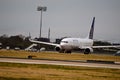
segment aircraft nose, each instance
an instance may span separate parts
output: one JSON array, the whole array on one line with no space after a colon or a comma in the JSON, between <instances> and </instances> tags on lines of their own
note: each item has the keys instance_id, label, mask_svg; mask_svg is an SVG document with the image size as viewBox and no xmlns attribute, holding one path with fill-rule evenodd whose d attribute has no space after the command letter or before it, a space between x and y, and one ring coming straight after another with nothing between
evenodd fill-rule
<instances>
[{"instance_id":1,"label":"aircraft nose","mask_svg":"<svg viewBox=\"0 0 120 80\"><path fill-rule=\"evenodd\" d=\"M66 45L66 43L60 43L61 47L62 46Z\"/></svg>"},{"instance_id":2,"label":"aircraft nose","mask_svg":"<svg viewBox=\"0 0 120 80\"><path fill-rule=\"evenodd\" d=\"M60 43L60 45L62 49L66 49L66 43Z\"/></svg>"},{"instance_id":3,"label":"aircraft nose","mask_svg":"<svg viewBox=\"0 0 120 80\"><path fill-rule=\"evenodd\" d=\"M62 42L60 43L61 47L66 47L70 45L67 43Z\"/></svg>"},{"instance_id":4,"label":"aircraft nose","mask_svg":"<svg viewBox=\"0 0 120 80\"><path fill-rule=\"evenodd\" d=\"M70 45L67 43L60 43L60 47L61 45L62 49L71 50L72 49Z\"/></svg>"}]
</instances>

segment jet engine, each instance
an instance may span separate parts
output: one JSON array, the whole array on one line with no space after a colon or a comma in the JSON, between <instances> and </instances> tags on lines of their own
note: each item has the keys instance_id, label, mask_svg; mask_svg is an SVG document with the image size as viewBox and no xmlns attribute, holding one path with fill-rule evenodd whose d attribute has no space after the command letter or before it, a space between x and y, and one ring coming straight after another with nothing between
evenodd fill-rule
<instances>
[{"instance_id":1,"label":"jet engine","mask_svg":"<svg viewBox=\"0 0 120 80\"><path fill-rule=\"evenodd\" d=\"M84 54L89 54L94 51L93 50L93 49L89 47L90 48L86 48L84 51Z\"/></svg>"},{"instance_id":2,"label":"jet engine","mask_svg":"<svg viewBox=\"0 0 120 80\"><path fill-rule=\"evenodd\" d=\"M56 52L57 51L61 51L62 49L60 45L59 45L55 47Z\"/></svg>"}]
</instances>

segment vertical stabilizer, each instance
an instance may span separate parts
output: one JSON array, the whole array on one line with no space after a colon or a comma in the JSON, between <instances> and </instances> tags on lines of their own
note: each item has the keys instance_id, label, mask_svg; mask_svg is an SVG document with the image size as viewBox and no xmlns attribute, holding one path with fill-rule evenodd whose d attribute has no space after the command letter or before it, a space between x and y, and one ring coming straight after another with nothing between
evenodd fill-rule
<instances>
[{"instance_id":1,"label":"vertical stabilizer","mask_svg":"<svg viewBox=\"0 0 120 80\"><path fill-rule=\"evenodd\" d=\"M93 19L91 27L89 34L89 39L93 39L94 28L95 18L94 16Z\"/></svg>"}]
</instances>

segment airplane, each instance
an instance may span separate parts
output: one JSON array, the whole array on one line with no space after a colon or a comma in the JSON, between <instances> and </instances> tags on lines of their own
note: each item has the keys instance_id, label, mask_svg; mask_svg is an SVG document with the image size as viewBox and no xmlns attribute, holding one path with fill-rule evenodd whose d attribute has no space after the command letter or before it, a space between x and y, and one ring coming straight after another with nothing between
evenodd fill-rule
<instances>
[{"instance_id":1,"label":"airplane","mask_svg":"<svg viewBox=\"0 0 120 80\"><path fill-rule=\"evenodd\" d=\"M60 44L50 43L49 42L37 41L30 39L30 42L42 44L50 45L55 46L55 50L61 53L61 52L64 53L72 53L70 52L74 49L83 49L84 50L84 54L87 54L92 53L94 48L109 48L116 47L120 47L120 46L93 46L94 41L93 38L94 29L95 17L93 17L93 19L91 27L89 34L87 38L65 38L61 40Z\"/></svg>"}]
</instances>

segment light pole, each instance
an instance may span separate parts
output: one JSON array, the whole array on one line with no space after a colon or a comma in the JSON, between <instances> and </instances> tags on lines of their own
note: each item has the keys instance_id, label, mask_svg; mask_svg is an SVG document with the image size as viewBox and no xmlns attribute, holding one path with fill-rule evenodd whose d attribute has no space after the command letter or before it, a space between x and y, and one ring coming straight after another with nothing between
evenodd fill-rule
<instances>
[{"instance_id":1,"label":"light pole","mask_svg":"<svg viewBox=\"0 0 120 80\"><path fill-rule=\"evenodd\" d=\"M47 7L38 6L37 11L41 11L40 22L40 33L39 38L41 38L41 34L42 26L42 12L47 10Z\"/></svg>"}]
</instances>

